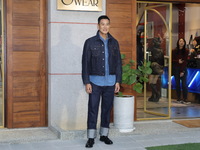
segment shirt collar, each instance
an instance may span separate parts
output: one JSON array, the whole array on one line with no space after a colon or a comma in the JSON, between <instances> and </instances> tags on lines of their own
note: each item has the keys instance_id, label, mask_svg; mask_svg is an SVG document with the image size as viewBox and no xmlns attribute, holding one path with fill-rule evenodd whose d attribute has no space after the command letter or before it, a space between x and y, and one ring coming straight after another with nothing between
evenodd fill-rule
<instances>
[{"instance_id":1,"label":"shirt collar","mask_svg":"<svg viewBox=\"0 0 200 150\"><path fill-rule=\"evenodd\" d=\"M105 42L108 41L108 35L106 39L105 39L99 34L100 39L104 42L105 40Z\"/></svg>"}]
</instances>

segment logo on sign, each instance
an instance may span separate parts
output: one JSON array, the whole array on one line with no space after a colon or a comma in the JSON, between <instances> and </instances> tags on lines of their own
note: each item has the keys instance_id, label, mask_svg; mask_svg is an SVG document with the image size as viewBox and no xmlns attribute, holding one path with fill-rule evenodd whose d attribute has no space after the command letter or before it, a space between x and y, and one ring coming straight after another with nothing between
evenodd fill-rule
<instances>
[{"instance_id":1,"label":"logo on sign","mask_svg":"<svg viewBox=\"0 0 200 150\"><path fill-rule=\"evenodd\" d=\"M102 0L57 0L58 4L58 9L63 10L79 10L94 11L102 11Z\"/></svg>"}]
</instances>

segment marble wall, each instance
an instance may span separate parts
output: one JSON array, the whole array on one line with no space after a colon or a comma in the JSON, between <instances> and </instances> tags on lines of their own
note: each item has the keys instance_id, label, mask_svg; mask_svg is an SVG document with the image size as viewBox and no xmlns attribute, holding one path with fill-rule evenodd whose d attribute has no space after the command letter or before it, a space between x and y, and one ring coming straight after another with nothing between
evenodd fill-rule
<instances>
[{"instance_id":1,"label":"marble wall","mask_svg":"<svg viewBox=\"0 0 200 150\"><path fill-rule=\"evenodd\" d=\"M48 3L48 63L48 112L49 126L54 126L58 127L63 130L81 130L86 129L87 115L87 110L88 96L85 91L85 88L82 82L81 75L81 59L82 55L83 45L86 39L96 34L97 28L97 18L101 15L105 14L105 0L103 0L103 11L99 12L81 11L77 11L57 10L57 5L55 0L49 0Z\"/></svg>"}]
</instances>

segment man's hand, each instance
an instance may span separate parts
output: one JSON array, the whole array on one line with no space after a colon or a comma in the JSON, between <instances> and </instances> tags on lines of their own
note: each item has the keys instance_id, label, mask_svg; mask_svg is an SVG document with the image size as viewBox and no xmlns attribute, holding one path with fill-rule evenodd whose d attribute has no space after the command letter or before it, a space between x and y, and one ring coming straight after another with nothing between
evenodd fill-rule
<instances>
[{"instance_id":1,"label":"man's hand","mask_svg":"<svg viewBox=\"0 0 200 150\"><path fill-rule=\"evenodd\" d=\"M91 84L86 84L85 87L85 89L88 94L92 93L92 88Z\"/></svg>"},{"instance_id":2,"label":"man's hand","mask_svg":"<svg viewBox=\"0 0 200 150\"><path fill-rule=\"evenodd\" d=\"M120 85L121 84L117 83L115 85L115 93L118 93L120 89Z\"/></svg>"}]
</instances>

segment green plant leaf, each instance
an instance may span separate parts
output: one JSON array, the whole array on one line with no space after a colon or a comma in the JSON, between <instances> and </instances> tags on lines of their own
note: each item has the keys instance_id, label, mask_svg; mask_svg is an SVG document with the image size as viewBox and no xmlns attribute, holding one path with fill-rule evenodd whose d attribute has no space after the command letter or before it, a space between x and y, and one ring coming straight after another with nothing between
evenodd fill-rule
<instances>
[{"instance_id":1,"label":"green plant leaf","mask_svg":"<svg viewBox=\"0 0 200 150\"><path fill-rule=\"evenodd\" d=\"M149 61L144 60L144 62L142 62L140 66L138 66L135 70L135 61L133 60L131 60L127 63L125 63L124 59L126 58L125 54L121 54L122 62L123 62L122 71L122 83L129 85L133 85L133 90L134 90L139 93L141 93L143 89L143 83L149 82L148 77L152 72L151 66L151 62Z\"/></svg>"},{"instance_id":2,"label":"green plant leaf","mask_svg":"<svg viewBox=\"0 0 200 150\"><path fill-rule=\"evenodd\" d=\"M136 78L138 77L134 74L132 74L129 79L129 85L131 85L136 82Z\"/></svg>"},{"instance_id":3,"label":"green plant leaf","mask_svg":"<svg viewBox=\"0 0 200 150\"><path fill-rule=\"evenodd\" d=\"M125 54L121 54L121 59L125 59Z\"/></svg>"},{"instance_id":4,"label":"green plant leaf","mask_svg":"<svg viewBox=\"0 0 200 150\"><path fill-rule=\"evenodd\" d=\"M146 67L150 67L151 66L151 62L150 61L146 61Z\"/></svg>"},{"instance_id":5,"label":"green plant leaf","mask_svg":"<svg viewBox=\"0 0 200 150\"><path fill-rule=\"evenodd\" d=\"M130 65L128 63L126 66L125 64L122 68L123 72L129 71L130 69Z\"/></svg>"},{"instance_id":6,"label":"green plant leaf","mask_svg":"<svg viewBox=\"0 0 200 150\"><path fill-rule=\"evenodd\" d=\"M122 92L118 92L118 96L121 97L123 97L123 93Z\"/></svg>"},{"instance_id":7,"label":"green plant leaf","mask_svg":"<svg viewBox=\"0 0 200 150\"><path fill-rule=\"evenodd\" d=\"M146 77L144 77L143 80L144 82L148 82L150 80Z\"/></svg>"},{"instance_id":8,"label":"green plant leaf","mask_svg":"<svg viewBox=\"0 0 200 150\"><path fill-rule=\"evenodd\" d=\"M134 90L139 93L142 93L143 85L141 83L137 83L133 86L133 90Z\"/></svg>"},{"instance_id":9,"label":"green plant leaf","mask_svg":"<svg viewBox=\"0 0 200 150\"><path fill-rule=\"evenodd\" d=\"M130 60L129 63L133 66L135 62L133 61L135 60Z\"/></svg>"}]
</instances>

